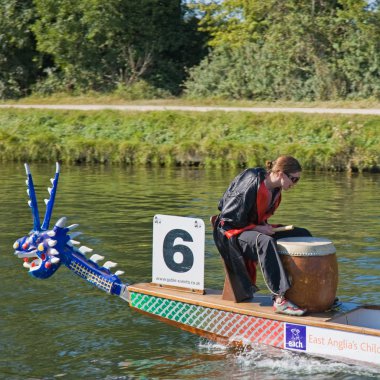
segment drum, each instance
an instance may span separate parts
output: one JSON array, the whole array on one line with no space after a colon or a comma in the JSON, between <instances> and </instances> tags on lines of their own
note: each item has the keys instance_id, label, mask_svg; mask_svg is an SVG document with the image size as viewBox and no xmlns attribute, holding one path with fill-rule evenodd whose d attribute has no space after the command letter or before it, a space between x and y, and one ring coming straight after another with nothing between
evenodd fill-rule
<instances>
[{"instance_id":1,"label":"drum","mask_svg":"<svg viewBox=\"0 0 380 380\"><path fill-rule=\"evenodd\" d=\"M328 310L333 303L336 296L338 281L338 266L336 256L336 250L332 242L324 238L310 237L291 237L277 240L277 245L278 251L285 270L288 275L291 285L290 289L286 292L285 297L300 307L306 309L311 312L322 312Z\"/></svg>"}]
</instances>

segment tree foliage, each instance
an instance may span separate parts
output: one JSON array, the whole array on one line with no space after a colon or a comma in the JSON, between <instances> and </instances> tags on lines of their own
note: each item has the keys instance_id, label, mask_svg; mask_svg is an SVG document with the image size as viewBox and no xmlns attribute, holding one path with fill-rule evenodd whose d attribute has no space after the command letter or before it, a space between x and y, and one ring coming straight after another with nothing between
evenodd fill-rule
<instances>
[{"instance_id":1,"label":"tree foliage","mask_svg":"<svg viewBox=\"0 0 380 380\"><path fill-rule=\"evenodd\" d=\"M24 96L32 91L47 94L54 92L116 91L130 98L139 97L144 90L148 96L161 96L169 93L177 95L184 89L190 97L217 97L243 99L323 100L380 97L380 24L379 1L358 0L167 0L0 0L0 98L12 98ZM210 50L206 57L206 42Z\"/></svg>"},{"instance_id":2,"label":"tree foliage","mask_svg":"<svg viewBox=\"0 0 380 380\"><path fill-rule=\"evenodd\" d=\"M377 3L373 3L371 8L366 0L268 0L264 2L256 0L224 0L226 1L203 4L198 8L203 15L201 27L212 34L211 44L214 49L211 55L198 66L192 70L186 86L188 94L192 96L209 96L239 98L264 99L323 100L358 97L380 97L380 21Z\"/></svg>"},{"instance_id":3,"label":"tree foliage","mask_svg":"<svg viewBox=\"0 0 380 380\"><path fill-rule=\"evenodd\" d=\"M0 11L2 15L0 23L0 37L3 42L0 51L0 67L6 78L0 77L9 96L28 91L32 81L21 81L20 70L24 68L26 77L40 77L34 88L40 91L106 91L122 85L127 87L143 79L152 86L166 89L173 93L178 93L182 82L186 74L186 68L198 63L205 53L205 33L197 30L198 19L178 0L90 0L86 1L64 0L0 0ZM12 94L10 88L17 75L19 79ZM17 63L21 58L23 66ZM37 61L41 66L36 67Z\"/></svg>"},{"instance_id":4,"label":"tree foliage","mask_svg":"<svg viewBox=\"0 0 380 380\"><path fill-rule=\"evenodd\" d=\"M34 13L32 4L32 0L0 0L0 98L18 97L24 95L28 87L34 80L37 73L35 45L34 37L30 27L34 19Z\"/></svg>"},{"instance_id":5,"label":"tree foliage","mask_svg":"<svg viewBox=\"0 0 380 380\"><path fill-rule=\"evenodd\" d=\"M142 0L137 2L132 0L91 0L84 2L72 0L35 0L37 11L39 16L34 26L39 50L52 56L56 67L64 72L66 80L72 80L72 84L95 89L106 86L112 87L123 82L127 86L142 78L160 87L175 91L184 76L184 68L189 57L183 54L189 47L194 37L198 43L192 51L199 61L202 53L202 36L197 32L195 23L185 20L183 8L179 0L162 1L158 0Z\"/></svg>"}]
</instances>

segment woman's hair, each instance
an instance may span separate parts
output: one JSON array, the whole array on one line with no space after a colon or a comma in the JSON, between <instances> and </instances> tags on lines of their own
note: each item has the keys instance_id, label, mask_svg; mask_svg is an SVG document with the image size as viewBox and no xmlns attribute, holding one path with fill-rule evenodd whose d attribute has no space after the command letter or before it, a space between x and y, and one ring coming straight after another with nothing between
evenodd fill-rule
<instances>
[{"instance_id":1,"label":"woman's hair","mask_svg":"<svg viewBox=\"0 0 380 380\"><path fill-rule=\"evenodd\" d=\"M274 172L278 172L280 171L286 173L294 173L302 171L302 168L298 160L291 156L290 156L283 155L278 157L275 161L266 161L266 167L268 171Z\"/></svg>"}]
</instances>

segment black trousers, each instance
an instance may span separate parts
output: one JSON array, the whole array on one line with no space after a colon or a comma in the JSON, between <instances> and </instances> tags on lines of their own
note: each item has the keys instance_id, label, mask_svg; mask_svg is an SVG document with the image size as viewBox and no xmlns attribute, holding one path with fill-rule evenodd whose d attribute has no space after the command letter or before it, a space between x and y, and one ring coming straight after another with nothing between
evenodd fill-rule
<instances>
[{"instance_id":1,"label":"black trousers","mask_svg":"<svg viewBox=\"0 0 380 380\"><path fill-rule=\"evenodd\" d=\"M267 286L272 293L278 295L284 295L286 291L291 287L287 276L283 268L281 260L277 250L276 240L283 238L290 237L311 236L310 232L303 228L296 228L292 229L294 230L278 232L271 236L262 234L256 231L245 231L238 236L237 241L243 257L250 260L257 261L261 269Z\"/></svg>"},{"instance_id":2,"label":"black trousers","mask_svg":"<svg viewBox=\"0 0 380 380\"><path fill-rule=\"evenodd\" d=\"M224 230L220 225L216 225L214 231L214 241L226 265L233 287L237 289L239 293L245 295L241 298L248 298L252 297L255 289L252 285L245 263L246 259L258 262L261 267L265 282L272 294L284 295L290 286L288 278L283 268L277 249L276 240L288 237L311 236L310 232L305 229L296 227L292 230L279 232L271 236L262 234L256 231L246 231L235 237L228 239L224 234Z\"/></svg>"}]
</instances>

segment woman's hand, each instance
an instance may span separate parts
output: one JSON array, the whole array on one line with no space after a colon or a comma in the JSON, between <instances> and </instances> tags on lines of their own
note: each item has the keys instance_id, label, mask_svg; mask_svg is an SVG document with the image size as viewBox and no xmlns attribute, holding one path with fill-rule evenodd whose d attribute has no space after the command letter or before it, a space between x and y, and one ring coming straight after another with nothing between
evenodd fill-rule
<instances>
[{"instance_id":1,"label":"woman's hand","mask_svg":"<svg viewBox=\"0 0 380 380\"><path fill-rule=\"evenodd\" d=\"M266 235L272 235L276 232L274 232L272 226L269 224L265 224L261 225L257 225L254 229L256 231Z\"/></svg>"}]
</instances>

